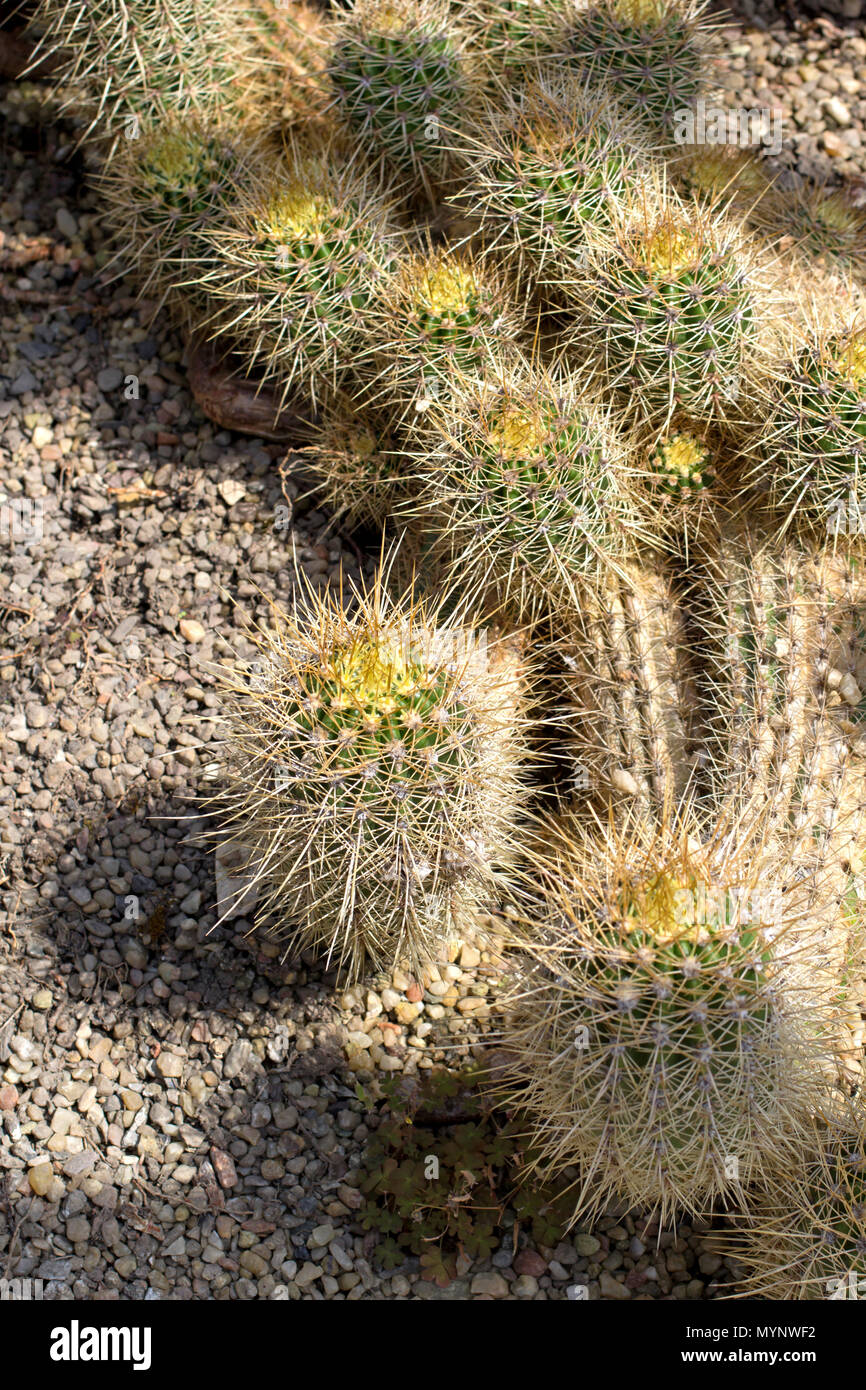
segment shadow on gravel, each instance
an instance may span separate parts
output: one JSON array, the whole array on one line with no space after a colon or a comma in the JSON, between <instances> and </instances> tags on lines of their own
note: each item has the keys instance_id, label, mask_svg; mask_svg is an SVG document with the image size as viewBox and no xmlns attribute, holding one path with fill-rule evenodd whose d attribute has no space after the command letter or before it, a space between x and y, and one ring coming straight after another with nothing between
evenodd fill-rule
<instances>
[{"instance_id":1,"label":"shadow on gravel","mask_svg":"<svg viewBox=\"0 0 866 1390\"><path fill-rule=\"evenodd\" d=\"M19 1110L0 1109L10 1151L0 1155L6 1189L0 1184L0 1278L35 1274L58 1286L52 1296L67 1297L73 1250L65 1235L52 1235L49 1260L21 1259L22 1249L45 1234L33 1212L35 1191L20 1179L39 1161L54 1163L69 1193L85 1183L93 1244L108 1221L122 1222L125 1242L143 1278L153 1257L169 1256L189 1216L226 1216L250 1235L261 1238L295 1218L289 1257L309 1260L307 1238L321 1216L320 1199L258 1183L272 1195L255 1201L256 1180L243 1179L243 1196L234 1196L238 1178L234 1153L274 1139L279 1163L303 1162L303 1189L336 1189L349 1170L343 1152L321 1152L322 1112L293 1110L286 1084L328 1081L329 1113L336 1114L356 1092L342 1051L332 997L335 978L301 959L281 962L258 951L248 918L217 926L212 856L191 838L203 825L188 804L151 786L134 806L130 799L72 833L53 866L69 906L23 908L5 935L14 934L15 960L8 969L0 955L0 1069L24 1035L41 1045L38 1077L23 1075L20 1089L41 1088L41 1110L52 1092L66 1088L73 1108L88 1087L95 1093L82 1118L80 1140L52 1147L58 1110L54 1110L51 1137L21 1134ZM89 1297L118 1297L91 1282ZM96 894L113 896L112 907L97 902ZM176 1209L167 1222L166 1203Z\"/></svg>"}]
</instances>

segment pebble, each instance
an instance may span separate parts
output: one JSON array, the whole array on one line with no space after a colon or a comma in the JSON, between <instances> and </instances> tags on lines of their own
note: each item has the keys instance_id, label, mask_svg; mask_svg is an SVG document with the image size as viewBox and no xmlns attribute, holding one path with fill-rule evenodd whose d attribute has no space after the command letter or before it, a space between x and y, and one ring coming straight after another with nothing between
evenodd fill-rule
<instances>
[{"instance_id":1,"label":"pebble","mask_svg":"<svg viewBox=\"0 0 866 1390\"><path fill-rule=\"evenodd\" d=\"M184 618L178 624L181 635L185 641L191 644L195 644L203 642L207 634L205 628L199 620Z\"/></svg>"},{"instance_id":2,"label":"pebble","mask_svg":"<svg viewBox=\"0 0 866 1390\"><path fill-rule=\"evenodd\" d=\"M53 1179L53 1170L50 1164L42 1163L30 1168L28 1174L28 1179L30 1187L37 1196L45 1196Z\"/></svg>"},{"instance_id":3,"label":"pebble","mask_svg":"<svg viewBox=\"0 0 866 1390\"><path fill-rule=\"evenodd\" d=\"M502 1298L507 1296L509 1292L509 1284L503 1276L495 1271L477 1273L472 1280L470 1288L472 1296L485 1295L495 1298Z\"/></svg>"},{"instance_id":4,"label":"pebble","mask_svg":"<svg viewBox=\"0 0 866 1390\"><path fill-rule=\"evenodd\" d=\"M632 1295L630 1290L622 1283L618 1282L606 1269L602 1269L599 1278L599 1286L602 1297L612 1299L624 1301L630 1299Z\"/></svg>"},{"instance_id":5,"label":"pebble","mask_svg":"<svg viewBox=\"0 0 866 1390\"><path fill-rule=\"evenodd\" d=\"M252 1047L248 1039L240 1039L232 1044L225 1056L223 1063L223 1076L227 1079L233 1079L239 1075L249 1063L252 1057Z\"/></svg>"},{"instance_id":6,"label":"pebble","mask_svg":"<svg viewBox=\"0 0 866 1390\"><path fill-rule=\"evenodd\" d=\"M588 1233L580 1233L574 1239L574 1246L579 1256L586 1258L591 1257L601 1249L601 1243L596 1237Z\"/></svg>"},{"instance_id":7,"label":"pebble","mask_svg":"<svg viewBox=\"0 0 866 1390\"><path fill-rule=\"evenodd\" d=\"M171 1052L161 1051L154 1064L156 1070L162 1078L178 1078L183 1075L184 1067L183 1058Z\"/></svg>"},{"instance_id":8,"label":"pebble","mask_svg":"<svg viewBox=\"0 0 866 1390\"><path fill-rule=\"evenodd\" d=\"M74 215L66 208L62 206L57 209L55 216L55 223L61 234L69 240L71 240L78 236L78 222Z\"/></svg>"},{"instance_id":9,"label":"pebble","mask_svg":"<svg viewBox=\"0 0 866 1390\"><path fill-rule=\"evenodd\" d=\"M513 1261L513 1268L518 1275L531 1276L539 1278L547 1272L547 1262L535 1251L528 1247L518 1252Z\"/></svg>"},{"instance_id":10,"label":"pebble","mask_svg":"<svg viewBox=\"0 0 866 1390\"><path fill-rule=\"evenodd\" d=\"M110 393L116 391L123 381L124 377L123 371L116 367L105 367L97 375L97 384L100 390L105 393Z\"/></svg>"}]
</instances>

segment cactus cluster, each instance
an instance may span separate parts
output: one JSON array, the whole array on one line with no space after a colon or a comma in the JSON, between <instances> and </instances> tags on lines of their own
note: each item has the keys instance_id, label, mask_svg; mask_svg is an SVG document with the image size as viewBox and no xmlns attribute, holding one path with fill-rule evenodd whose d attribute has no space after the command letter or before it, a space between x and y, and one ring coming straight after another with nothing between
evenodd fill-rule
<instances>
[{"instance_id":1,"label":"cactus cluster","mask_svg":"<svg viewBox=\"0 0 866 1390\"><path fill-rule=\"evenodd\" d=\"M866 335L859 214L831 189L789 192L752 153L675 142L677 116L711 88L714 33L695 0L463 0L351 0L340 6L189 0L38 0L35 15L94 156L90 164L123 260L187 335L244 367L258 392L303 415L309 428L285 463L308 477L338 526L384 528L378 579L350 594L305 592L261 634L257 670L225 675L225 786L212 804L218 835L242 849L259 890L259 915L294 952L315 953L351 980L407 962L420 974L481 906L509 922L516 986L502 1025L508 1088L541 1168L572 1181L574 1221L614 1199L671 1217L730 1198L754 1211L747 1252L761 1288L809 1290L863 1242L850 1109L862 1080L866 687ZM809 1210L786 1202L791 1176L806 1174Z\"/></svg>"}]
</instances>

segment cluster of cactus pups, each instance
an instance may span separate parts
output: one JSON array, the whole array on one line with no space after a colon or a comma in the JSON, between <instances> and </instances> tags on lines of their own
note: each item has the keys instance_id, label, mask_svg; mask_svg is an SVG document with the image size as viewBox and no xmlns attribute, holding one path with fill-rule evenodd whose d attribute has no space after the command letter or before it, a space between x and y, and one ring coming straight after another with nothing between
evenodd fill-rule
<instances>
[{"instance_id":1,"label":"cluster of cactus pups","mask_svg":"<svg viewBox=\"0 0 866 1390\"><path fill-rule=\"evenodd\" d=\"M243 848L260 891L260 914L292 951L313 950L351 979L407 961L418 973L479 909L504 913L520 963L505 1019L504 1053L539 1169L573 1177L574 1220L615 1199L669 1218L728 1202L747 1210L734 1239L755 1293L806 1298L864 1267L866 1112L859 1101L866 985L862 899L866 713L866 378L863 216L833 189L784 190L772 165L745 150L676 143L677 117L713 88L717 33L694 0L360 0L332 9L298 0L39 0L36 19L92 158L122 262L191 339L243 362L263 394L299 405L311 424L295 458L341 526L383 527L391 556L371 588L333 597L305 589L259 633L260 660L224 677L226 787L215 806L221 834Z\"/></svg>"}]
</instances>

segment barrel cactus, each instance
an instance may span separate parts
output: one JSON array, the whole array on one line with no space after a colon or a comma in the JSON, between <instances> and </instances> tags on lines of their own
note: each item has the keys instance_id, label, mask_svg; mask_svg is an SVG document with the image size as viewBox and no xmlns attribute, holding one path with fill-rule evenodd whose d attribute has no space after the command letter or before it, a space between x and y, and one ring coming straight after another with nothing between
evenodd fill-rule
<instances>
[{"instance_id":1,"label":"barrel cactus","mask_svg":"<svg viewBox=\"0 0 866 1390\"><path fill-rule=\"evenodd\" d=\"M858 537L866 533L866 319L855 308L847 323L814 329L780 368L770 388L770 403L765 434L751 476L765 494L769 503L788 522L795 521L816 531Z\"/></svg>"},{"instance_id":2,"label":"barrel cactus","mask_svg":"<svg viewBox=\"0 0 866 1390\"><path fill-rule=\"evenodd\" d=\"M580 1168L574 1218L601 1210L611 1200L655 1210L663 1221L678 1210L701 1211L717 1196L741 1196L745 1185L780 1161L779 1134L801 1132L824 1098L821 1057L832 1053L825 993L810 977L799 924L805 901L783 865L767 863L741 828L735 840L724 821L711 828L685 816L672 822L592 833L583 821L567 822L554 833L554 849L537 868L544 896L525 916L533 972L522 982L506 1034L506 1045L515 1058L513 1074L542 1171Z\"/></svg>"},{"instance_id":3,"label":"barrel cactus","mask_svg":"<svg viewBox=\"0 0 866 1390\"><path fill-rule=\"evenodd\" d=\"M759 818L765 843L795 867L801 880L812 885L816 895L809 912L809 930L817 951L811 967L815 978L824 978L831 996L842 1071L859 1077L858 1037L863 1038L858 1010L866 1000L866 977L849 963L860 954L861 922L841 909L857 876L866 826L866 766L862 753L866 706L861 683L866 676L863 659L866 613L863 546L844 551L831 541L817 546L790 537L783 542L741 522L728 521L722 526L710 557L695 566L693 577L702 594L696 605L701 629L708 635L701 665L710 681L705 700L705 737L710 759L722 772L716 789L747 823Z\"/></svg>"},{"instance_id":4,"label":"barrel cactus","mask_svg":"<svg viewBox=\"0 0 866 1390\"><path fill-rule=\"evenodd\" d=\"M713 25L703 17L707 7L705 0L592 0L585 6L581 6L569 28L568 51L583 70L612 85L647 122L657 127L670 127L676 115L699 97L707 84L712 47Z\"/></svg>"},{"instance_id":5,"label":"barrel cactus","mask_svg":"<svg viewBox=\"0 0 866 1390\"><path fill-rule=\"evenodd\" d=\"M115 234L118 256L134 267L140 278L142 292L160 302L166 299L175 312L197 324L209 311L203 296L196 297L192 284L212 270L215 264L213 244L209 237L220 236L236 186L250 180L266 156L262 143L247 132L233 133L192 114L164 118L142 127L138 138L124 143L107 166L100 181Z\"/></svg>"},{"instance_id":6,"label":"barrel cactus","mask_svg":"<svg viewBox=\"0 0 866 1390\"><path fill-rule=\"evenodd\" d=\"M57 81L76 95L66 96L66 104L83 112L89 120L88 135L110 150L121 139L137 139L142 122L187 112L213 117L218 111L227 122L242 109L245 118L265 120L272 107L268 76L271 70L252 6L228 0L90 0L84 5L71 0L38 0L33 20L43 33L38 52L52 54Z\"/></svg>"},{"instance_id":7,"label":"barrel cactus","mask_svg":"<svg viewBox=\"0 0 866 1390\"><path fill-rule=\"evenodd\" d=\"M677 411L701 424L737 419L744 384L766 355L767 340L763 330L766 291L736 224L700 205L688 206L671 193L648 194L619 223L612 238L602 235L592 242L585 274L574 281L578 341L601 351L611 388L627 394L645 417L662 425Z\"/></svg>"},{"instance_id":8,"label":"barrel cactus","mask_svg":"<svg viewBox=\"0 0 866 1390\"><path fill-rule=\"evenodd\" d=\"M370 315L369 332L378 379L365 393L374 400L382 397L402 403L411 420L413 412L425 410L454 390L460 379L483 379L485 375L502 370L503 363L516 349L523 317L517 296L504 273L489 259L481 261L465 248L442 247L405 256L396 274L385 281L379 315Z\"/></svg>"},{"instance_id":9,"label":"barrel cactus","mask_svg":"<svg viewBox=\"0 0 866 1390\"><path fill-rule=\"evenodd\" d=\"M806 1153L783 1181L763 1183L753 1192L748 1212L737 1218L734 1231L721 1236L720 1247L745 1267L744 1277L736 1287L737 1294L778 1300L825 1299L841 1300L861 1298L866 1276L866 1114L861 1103L853 1102L839 1108L835 1114L814 1123Z\"/></svg>"},{"instance_id":10,"label":"barrel cactus","mask_svg":"<svg viewBox=\"0 0 866 1390\"><path fill-rule=\"evenodd\" d=\"M439 186L452 168L455 133L467 96L468 80L462 42L445 0L353 0L347 11L335 17L327 67L337 116L374 157L377 153L407 192L430 190Z\"/></svg>"},{"instance_id":11,"label":"barrel cactus","mask_svg":"<svg viewBox=\"0 0 866 1390\"><path fill-rule=\"evenodd\" d=\"M533 371L525 364L513 373L472 385L431 413L429 432L417 440L417 471L420 482L410 508L438 530L450 553L452 582L467 584L521 618L535 616L551 608L577 613L583 587L626 556L642 534L642 518L631 492L634 444L605 409L582 393L568 376Z\"/></svg>"},{"instance_id":12,"label":"barrel cactus","mask_svg":"<svg viewBox=\"0 0 866 1390\"><path fill-rule=\"evenodd\" d=\"M217 307L214 322L227 328L245 350L252 365L260 365L286 394L292 387L317 401L328 397L352 371L366 347L368 316L385 276L394 272L403 240L380 185L363 166L351 160L338 140L286 138L284 153L238 190L228 216L209 236L214 251L213 266L199 283Z\"/></svg>"},{"instance_id":13,"label":"barrel cactus","mask_svg":"<svg viewBox=\"0 0 866 1390\"><path fill-rule=\"evenodd\" d=\"M605 90L547 68L527 87L497 97L479 122L478 132L467 139L463 154L469 180L478 193L472 208L488 241L506 246L529 263L533 282L554 291L584 263L588 228L598 232L609 226L617 209L632 202L651 158L649 142L642 130Z\"/></svg>"},{"instance_id":14,"label":"barrel cactus","mask_svg":"<svg viewBox=\"0 0 866 1390\"><path fill-rule=\"evenodd\" d=\"M434 958L445 934L457 931L462 914L494 892L497 866L506 864L516 850L523 779L520 760L524 665L517 647L456 620L442 623L410 597L393 605L379 588L355 595L352 615L333 596L310 594L305 611L277 616L277 629L263 637L253 679L229 678L225 693L227 788L221 825L232 827L231 843L243 849L259 889L261 913L292 953L310 950L355 979L368 968L390 968L404 956L416 968Z\"/></svg>"},{"instance_id":15,"label":"barrel cactus","mask_svg":"<svg viewBox=\"0 0 866 1390\"><path fill-rule=\"evenodd\" d=\"M667 569L660 562L617 566L586 597L569 637L557 631L550 655L557 665L559 741L569 760L570 784L579 801L588 799L604 807L611 804L632 817L636 814L659 818L679 802L694 782L696 767L696 682L683 606Z\"/></svg>"},{"instance_id":16,"label":"barrel cactus","mask_svg":"<svg viewBox=\"0 0 866 1390\"><path fill-rule=\"evenodd\" d=\"M538 64L564 52L567 39L568 25L574 9L573 0L496 0L475 0L467 9L466 18L470 41L478 51L491 86L507 92L511 80L531 74Z\"/></svg>"}]
</instances>

